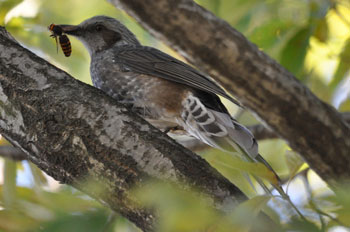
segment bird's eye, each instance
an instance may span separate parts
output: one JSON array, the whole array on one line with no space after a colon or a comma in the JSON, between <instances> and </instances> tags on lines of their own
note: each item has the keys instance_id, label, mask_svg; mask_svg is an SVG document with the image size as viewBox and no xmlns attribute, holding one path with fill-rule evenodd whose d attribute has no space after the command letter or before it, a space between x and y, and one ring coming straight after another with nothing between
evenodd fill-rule
<instances>
[{"instance_id":1,"label":"bird's eye","mask_svg":"<svg viewBox=\"0 0 350 232\"><path fill-rule=\"evenodd\" d=\"M96 25L95 30L98 32L102 31L103 27L102 25Z\"/></svg>"}]
</instances>

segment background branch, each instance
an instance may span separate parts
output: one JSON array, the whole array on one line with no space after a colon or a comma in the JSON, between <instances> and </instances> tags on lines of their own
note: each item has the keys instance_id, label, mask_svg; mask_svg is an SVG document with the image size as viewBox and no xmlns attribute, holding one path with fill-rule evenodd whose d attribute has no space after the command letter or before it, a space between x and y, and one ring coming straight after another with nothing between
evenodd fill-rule
<instances>
[{"instance_id":1,"label":"background branch","mask_svg":"<svg viewBox=\"0 0 350 232\"><path fill-rule=\"evenodd\" d=\"M110 0L117 7L121 7L134 17L149 31L176 49L192 63L207 72L243 103L246 107L250 109L275 131L278 136L286 140L292 148L303 156L310 166L322 178L332 185L339 181L350 177L350 154L350 130L348 125L335 109L320 100L303 85L290 73L260 50L226 22L220 19L190 0L161 0L157 1L147 0Z\"/></svg>"},{"instance_id":2,"label":"background branch","mask_svg":"<svg viewBox=\"0 0 350 232\"><path fill-rule=\"evenodd\" d=\"M278 135L271 130L267 128L260 124L258 125L248 126L248 128L254 135L258 140L270 139L279 138ZM343 112L345 113L340 113L345 122L349 124L350 126L350 112Z\"/></svg>"}]
</instances>

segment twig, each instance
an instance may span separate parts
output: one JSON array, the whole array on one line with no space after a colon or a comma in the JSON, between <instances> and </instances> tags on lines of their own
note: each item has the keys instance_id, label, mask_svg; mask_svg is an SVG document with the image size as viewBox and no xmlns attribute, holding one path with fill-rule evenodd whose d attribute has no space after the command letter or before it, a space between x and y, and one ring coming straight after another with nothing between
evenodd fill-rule
<instances>
[{"instance_id":1,"label":"twig","mask_svg":"<svg viewBox=\"0 0 350 232\"><path fill-rule=\"evenodd\" d=\"M21 161L27 159L27 155L21 150L15 147L11 146L0 146L0 156L2 157L11 159L15 161Z\"/></svg>"}]
</instances>

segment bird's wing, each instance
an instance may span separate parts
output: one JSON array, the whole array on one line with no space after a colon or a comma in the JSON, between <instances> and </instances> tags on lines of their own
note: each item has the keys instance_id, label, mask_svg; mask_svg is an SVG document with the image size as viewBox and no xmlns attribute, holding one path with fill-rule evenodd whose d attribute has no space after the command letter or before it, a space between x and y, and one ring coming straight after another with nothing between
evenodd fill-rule
<instances>
[{"instance_id":1,"label":"bird's wing","mask_svg":"<svg viewBox=\"0 0 350 232\"><path fill-rule=\"evenodd\" d=\"M247 128L240 124L226 113L217 111L207 107L207 105L197 96L193 94L189 94L186 99L184 104L184 108L181 115L181 119L177 122L191 135L213 147L215 147L230 153L237 152L243 160L250 162L259 162L266 166L266 168L270 170L272 178L269 180L275 180L271 183L277 184L280 180L278 176L271 166L264 159L258 152L258 144L252 133ZM263 189L264 185L262 185Z\"/></svg>"},{"instance_id":2,"label":"bird's wing","mask_svg":"<svg viewBox=\"0 0 350 232\"><path fill-rule=\"evenodd\" d=\"M220 87L213 81L197 70L181 61L162 52L161 51L151 47L137 46L126 46L120 48L116 54L115 61L125 68L125 71L131 71L158 77L171 81L183 84L206 92L220 95L228 99L240 107L242 105L230 96Z\"/></svg>"},{"instance_id":3,"label":"bird's wing","mask_svg":"<svg viewBox=\"0 0 350 232\"><path fill-rule=\"evenodd\" d=\"M185 100L184 104L184 108L181 114L181 119L178 124L182 125L185 130L193 136L213 147L215 147L230 152L237 151L239 154L242 148L253 160L258 154L258 145L250 131L231 118L230 115L224 112L220 112L209 108L194 94L189 94Z\"/></svg>"}]
</instances>

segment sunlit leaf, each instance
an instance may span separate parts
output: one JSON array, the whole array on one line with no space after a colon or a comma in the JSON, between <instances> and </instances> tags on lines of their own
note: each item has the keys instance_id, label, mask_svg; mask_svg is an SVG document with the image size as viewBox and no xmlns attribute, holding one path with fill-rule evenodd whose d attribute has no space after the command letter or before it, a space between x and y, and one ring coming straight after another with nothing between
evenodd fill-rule
<instances>
[{"instance_id":1,"label":"sunlit leaf","mask_svg":"<svg viewBox=\"0 0 350 232\"><path fill-rule=\"evenodd\" d=\"M278 181L277 181L276 177L272 171L271 171L265 166L261 163L256 163L246 162L238 158L234 157L232 157L232 162L229 164L214 160L213 162L226 168L234 169L238 170L243 171L252 175L254 175L265 179L272 183L277 184Z\"/></svg>"},{"instance_id":2,"label":"sunlit leaf","mask_svg":"<svg viewBox=\"0 0 350 232\"><path fill-rule=\"evenodd\" d=\"M252 222L257 222L256 218L259 213L271 198L271 196L257 196L255 197L250 199L242 203L237 207L236 207L232 213L230 213L229 218L230 219L232 224L233 224L232 228L235 228L235 231L244 232L248 232L253 224Z\"/></svg>"},{"instance_id":3,"label":"sunlit leaf","mask_svg":"<svg viewBox=\"0 0 350 232\"><path fill-rule=\"evenodd\" d=\"M257 194L255 186L251 186L253 185L247 179L247 174L241 171L230 168L223 167L223 166L214 162L210 163L217 169L236 186L246 195L249 197L253 197ZM254 180L249 180L252 181Z\"/></svg>"},{"instance_id":4,"label":"sunlit leaf","mask_svg":"<svg viewBox=\"0 0 350 232\"><path fill-rule=\"evenodd\" d=\"M201 156L207 160L212 166L218 170L227 178L240 189L248 196L251 197L256 195L256 189L251 185L250 181L254 182L254 178L249 178L249 175L254 175L265 179L272 183L278 184L274 174L262 164L258 163L251 163L244 161L239 158L227 153L221 151L216 149L213 149L208 151L201 153Z\"/></svg>"},{"instance_id":5,"label":"sunlit leaf","mask_svg":"<svg viewBox=\"0 0 350 232\"><path fill-rule=\"evenodd\" d=\"M2 146L11 145L12 146L5 138L6 137L0 136L0 146Z\"/></svg>"},{"instance_id":6,"label":"sunlit leaf","mask_svg":"<svg viewBox=\"0 0 350 232\"><path fill-rule=\"evenodd\" d=\"M18 212L10 210L0 210L0 231L1 231L22 232L32 230L30 229L35 228L38 226L38 222Z\"/></svg>"},{"instance_id":7,"label":"sunlit leaf","mask_svg":"<svg viewBox=\"0 0 350 232\"><path fill-rule=\"evenodd\" d=\"M350 194L349 196L350 187L346 185L344 185L340 188L335 189L335 195L329 196L323 198L325 199L336 204L338 206L337 210L332 211L337 214L337 219L344 224L350 227Z\"/></svg>"},{"instance_id":8,"label":"sunlit leaf","mask_svg":"<svg viewBox=\"0 0 350 232\"><path fill-rule=\"evenodd\" d=\"M350 39L348 39L344 46L344 47L340 55L339 56L339 63L333 76L332 80L330 84L330 88L333 89L338 86L338 84L347 76L345 75L350 69Z\"/></svg>"},{"instance_id":9,"label":"sunlit leaf","mask_svg":"<svg viewBox=\"0 0 350 232\"><path fill-rule=\"evenodd\" d=\"M55 212L47 208L43 205L21 200L17 202L17 206L16 210L29 218L31 218L37 221L44 222L51 220L55 218Z\"/></svg>"},{"instance_id":10,"label":"sunlit leaf","mask_svg":"<svg viewBox=\"0 0 350 232\"><path fill-rule=\"evenodd\" d=\"M346 210L338 210L337 212L338 216L336 218L341 224L342 225L347 226L345 227L350 227L350 212ZM335 223L334 221L333 225L337 225L336 221Z\"/></svg>"},{"instance_id":11,"label":"sunlit leaf","mask_svg":"<svg viewBox=\"0 0 350 232\"><path fill-rule=\"evenodd\" d=\"M289 178L292 179L298 172L303 164L304 164L304 160L300 157L300 155L295 152L290 150L286 150L286 154L285 152L287 166L289 170Z\"/></svg>"},{"instance_id":12,"label":"sunlit leaf","mask_svg":"<svg viewBox=\"0 0 350 232\"><path fill-rule=\"evenodd\" d=\"M0 3L0 25L3 26L4 26L4 20L8 12L17 5L21 2L23 1L21 0L1 0Z\"/></svg>"},{"instance_id":13,"label":"sunlit leaf","mask_svg":"<svg viewBox=\"0 0 350 232\"><path fill-rule=\"evenodd\" d=\"M272 139L268 140L262 140L258 141L259 145L259 151L261 155L262 153L268 162L280 176L283 179L286 174L288 173L288 169L286 163L284 153L285 155L285 151L289 149L289 147L284 140L280 139Z\"/></svg>"},{"instance_id":14,"label":"sunlit leaf","mask_svg":"<svg viewBox=\"0 0 350 232\"><path fill-rule=\"evenodd\" d=\"M29 202L33 204L37 204L45 207L48 209L58 212L64 212L68 213L73 212L77 212L101 207L101 205L95 201L85 197L87 196L77 193L75 194L71 192L66 192L62 191L60 192L50 192L42 191L41 190L39 194L35 189L23 187L17 187L16 190L18 199ZM0 198L3 197L3 186L0 185Z\"/></svg>"},{"instance_id":15,"label":"sunlit leaf","mask_svg":"<svg viewBox=\"0 0 350 232\"><path fill-rule=\"evenodd\" d=\"M327 83L323 80L321 76L317 75L314 73L310 73L308 74L309 78L309 87L312 92L320 99L326 102L329 102L332 98L333 94L332 93L329 89L328 83Z\"/></svg>"},{"instance_id":16,"label":"sunlit leaf","mask_svg":"<svg viewBox=\"0 0 350 232\"><path fill-rule=\"evenodd\" d=\"M47 179L42 171L36 166L32 163L29 163L29 165L31 172L33 176L34 182L37 187L39 187L47 184Z\"/></svg>"}]
</instances>

